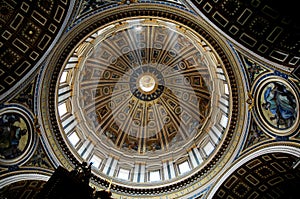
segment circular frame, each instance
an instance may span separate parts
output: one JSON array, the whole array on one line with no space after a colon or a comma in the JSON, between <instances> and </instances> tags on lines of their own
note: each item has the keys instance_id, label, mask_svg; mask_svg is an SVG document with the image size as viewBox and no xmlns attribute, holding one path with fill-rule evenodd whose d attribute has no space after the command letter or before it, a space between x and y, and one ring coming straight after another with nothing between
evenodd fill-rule
<instances>
[{"instance_id":1,"label":"circular frame","mask_svg":"<svg viewBox=\"0 0 300 199\"><path fill-rule=\"evenodd\" d=\"M8 106L0 109L2 134L1 136L3 147L2 146L3 153L9 153L8 156L11 156L11 158L0 158L0 161L2 165L6 166L19 164L25 161L33 154L36 137L34 133L34 129L30 114L25 110L21 107L17 106ZM11 151L11 153L8 152Z\"/></svg>"},{"instance_id":2,"label":"circular frame","mask_svg":"<svg viewBox=\"0 0 300 199\"><path fill-rule=\"evenodd\" d=\"M53 57L50 61L49 66L44 72L43 90L41 88L41 106L48 108L43 113L42 118L44 122L45 137L50 143L63 165L68 169L80 164L80 160L77 159L66 144L56 119L57 114L56 107L56 88L61 69L65 61L67 60L70 53L78 43L84 40L86 35L88 35L96 29L111 22L130 17L150 16L165 18L169 20L174 20L187 26L196 31L206 39L213 47L222 59L222 65L227 74L226 76L230 82L229 88L232 99L230 106L232 108L222 143L214 150L214 155L209 157L206 163L199 168L192 174L179 179L171 184L160 186L156 186L156 188L146 186L141 188L131 187L117 183L111 189L126 195L135 192L138 196L150 193L165 194L165 190L169 190L168 196L175 196L177 190L181 190L186 193L190 193L191 189L187 188L187 185L193 185L192 191L198 190L215 177L221 168L215 165L221 165L225 166L232 157L231 156L234 152L234 148L238 147L240 142L240 135L244 130L243 126L245 114L245 108L241 102L245 98L244 87L240 87L238 92L238 85L242 85L241 73L236 65L237 63L228 45L207 25L193 15L177 8L164 5L156 5L144 3L144 4L127 5L121 8L119 7L111 9L82 22L79 26L74 28L77 31L70 31L63 39L63 46L59 46L55 51ZM108 186L108 182L103 179L93 175L92 179L98 186L103 187ZM45 107L44 102L50 102ZM226 151L229 145L231 151Z\"/></svg>"},{"instance_id":3,"label":"circular frame","mask_svg":"<svg viewBox=\"0 0 300 199\"><path fill-rule=\"evenodd\" d=\"M267 133L272 132L279 136L288 136L294 133L299 127L300 122L299 117L300 117L298 100L299 102L299 93L297 93L296 88L290 83L287 80L277 76L269 76L257 86L257 91L255 95L255 112L258 118L255 118L262 129L265 129Z\"/></svg>"}]
</instances>

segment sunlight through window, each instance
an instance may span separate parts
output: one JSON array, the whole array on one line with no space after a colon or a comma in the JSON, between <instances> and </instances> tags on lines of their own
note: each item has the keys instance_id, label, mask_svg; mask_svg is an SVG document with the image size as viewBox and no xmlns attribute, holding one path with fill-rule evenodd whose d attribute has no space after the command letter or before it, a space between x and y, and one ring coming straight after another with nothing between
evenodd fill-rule
<instances>
[{"instance_id":1,"label":"sunlight through window","mask_svg":"<svg viewBox=\"0 0 300 199\"><path fill-rule=\"evenodd\" d=\"M159 181L161 180L160 173L159 169L158 171L154 171L150 172L149 176L149 180L150 182Z\"/></svg>"},{"instance_id":2,"label":"sunlight through window","mask_svg":"<svg viewBox=\"0 0 300 199\"><path fill-rule=\"evenodd\" d=\"M67 113L67 110L66 103L63 103L58 106L59 115L62 116Z\"/></svg>"},{"instance_id":3,"label":"sunlight through window","mask_svg":"<svg viewBox=\"0 0 300 199\"><path fill-rule=\"evenodd\" d=\"M119 170L118 177L119 178L124 180L128 180L129 179L129 175L130 171L125 169L120 168L122 169Z\"/></svg>"},{"instance_id":4,"label":"sunlight through window","mask_svg":"<svg viewBox=\"0 0 300 199\"><path fill-rule=\"evenodd\" d=\"M72 145L74 146L78 145L77 144L80 140L80 139L77 134L76 132L73 132L68 138Z\"/></svg>"},{"instance_id":5,"label":"sunlight through window","mask_svg":"<svg viewBox=\"0 0 300 199\"><path fill-rule=\"evenodd\" d=\"M178 165L180 175L181 174L185 173L189 171L190 171L190 167L187 161L184 162Z\"/></svg>"}]
</instances>

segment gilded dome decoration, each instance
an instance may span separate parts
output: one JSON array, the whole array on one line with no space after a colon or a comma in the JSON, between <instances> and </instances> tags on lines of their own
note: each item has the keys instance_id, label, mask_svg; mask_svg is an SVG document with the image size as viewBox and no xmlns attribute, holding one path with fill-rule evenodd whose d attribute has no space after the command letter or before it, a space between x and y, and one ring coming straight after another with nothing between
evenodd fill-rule
<instances>
[{"instance_id":1,"label":"gilded dome decoration","mask_svg":"<svg viewBox=\"0 0 300 199\"><path fill-rule=\"evenodd\" d=\"M199 22L194 20L191 14L174 8L170 14L167 6L161 6L164 12L158 11L148 3L147 10L137 12L142 5L127 6L121 13L114 9L107 11L108 19L103 12L100 18L94 18L71 31L64 41L64 47L58 48L49 64L55 68L46 71L52 78L51 82L45 82L45 89L49 83L49 96L44 92L44 97L51 99L49 107L50 125L60 146L70 160L64 161L66 169L85 161L93 163L93 180L101 186L107 185L106 179L112 179L115 185L111 188L124 193L129 192L128 185L138 194L144 194L157 186L164 187L168 186L172 192L184 183L191 183L202 176L207 175L219 160L225 165L231 156L223 156L235 132L242 132L243 125L236 126L243 120L244 114L240 114L239 119L237 113L246 110L239 108L238 97L244 98L243 87L240 87L241 93L237 93L237 85L241 82L238 71L232 66L236 63L223 41L210 36L207 31L214 32ZM203 178L203 184L207 183L208 178ZM236 147L238 141L229 146ZM47 139L53 139L49 133ZM200 187L199 182L194 188ZM185 16L180 18L179 13ZM240 138L236 135L235 140Z\"/></svg>"},{"instance_id":2,"label":"gilded dome decoration","mask_svg":"<svg viewBox=\"0 0 300 199\"><path fill-rule=\"evenodd\" d=\"M299 21L293 9L297 8L293 2L276 3L272 1L210 0L82 0L74 1L62 0L14 1L4 0L0 5L0 26L3 30L0 37L0 89L0 198L104 198L158 199L227 198L272 198L297 196L300 179L300 114L299 109L300 87Z\"/></svg>"},{"instance_id":3,"label":"gilded dome decoration","mask_svg":"<svg viewBox=\"0 0 300 199\"><path fill-rule=\"evenodd\" d=\"M211 92L213 88L211 75L208 67L211 60L205 53L202 45L197 44L196 40L191 39L181 33L182 29L178 25L157 19L145 19L121 21L106 28L104 33L98 31L96 38L87 45L84 41L85 49L77 53L80 50L75 50L74 56L78 55L81 60L78 64L79 72L75 77L79 80L74 82L76 94L72 101L81 114L82 120L87 122L79 124L87 132L93 132L93 137L108 148L112 146L117 150L121 150L129 155L136 152L144 155L156 151L153 155L157 155L158 151L167 152L181 147L191 139L202 132L201 128L210 115L211 103Z\"/></svg>"}]
</instances>

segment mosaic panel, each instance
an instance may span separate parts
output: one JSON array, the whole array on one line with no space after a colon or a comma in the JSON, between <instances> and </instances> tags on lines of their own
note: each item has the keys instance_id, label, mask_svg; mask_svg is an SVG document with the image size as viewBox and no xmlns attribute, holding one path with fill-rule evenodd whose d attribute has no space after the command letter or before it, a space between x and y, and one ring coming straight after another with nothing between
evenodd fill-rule
<instances>
[{"instance_id":1,"label":"mosaic panel","mask_svg":"<svg viewBox=\"0 0 300 199\"><path fill-rule=\"evenodd\" d=\"M297 103L299 100L299 90L287 81L284 79L277 77L271 77L270 77L261 82L257 90L256 99L256 111L259 117L260 126L279 135L292 134L299 126L299 104Z\"/></svg>"},{"instance_id":2,"label":"mosaic panel","mask_svg":"<svg viewBox=\"0 0 300 199\"><path fill-rule=\"evenodd\" d=\"M34 144L36 140L36 137L34 133L33 123L31 119L31 115L26 107L17 104L7 105L1 105L0 108L0 166L6 166L13 165L12 168L16 167L17 169L19 163L23 161L32 155L34 148Z\"/></svg>"},{"instance_id":3,"label":"mosaic panel","mask_svg":"<svg viewBox=\"0 0 300 199\"><path fill-rule=\"evenodd\" d=\"M247 139L245 143L244 149L246 150L248 148L254 146L267 140L273 139L270 136L265 133L264 132L256 123L256 122L252 120L250 127L250 129L248 133Z\"/></svg>"},{"instance_id":4,"label":"mosaic panel","mask_svg":"<svg viewBox=\"0 0 300 199\"><path fill-rule=\"evenodd\" d=\"M14 159L18 157L25 151L28 146L29 142L29 137L30 129L29 125L26 120L23 116L17 113L4 113L0 115L0 133L1 137L0 144L0 158L3 159L7 159L9 160Z\"/></svg>"},{"instance_id":5,"label":"mosaic panel","mask_svg":"<svg viewBox=\"0 0 300 199\"><path fill-rule=\"evenodd\" d=\"M267 70L266 66L265 66L250 58L246 56L241 53L238 53L240 57L244 67L246 68L246 70L249 82L252 84L256 79L259 76L263 73L267 71Z\"/></svg>"},{"instance_id":6,"label":"mosaic panel","mask_svg":"<svg viewBox=\"0 0 300 199\"><path fill-rule=\"evenodd\" d=\"M41 144L42 143L38 143L37 149L36 150L33 155L28 161L25 166L36 167L49 169L54 170L54 168L44 150Z\"/></svg>"},{"instance_id":7,"label":"mosaic panel","mask_svg":"<svg viewBox=\"0 0 300 199\"><path fill-rule=\"evenodd\" d=\"M28 85L28 86L23 88L22 91L20 91L18 95L16 95L13 99L8 102L12 103L16 103L21 104L26 107L33 111L34 109L34 98L35 80Z\"/></svg>"}]
</instances>

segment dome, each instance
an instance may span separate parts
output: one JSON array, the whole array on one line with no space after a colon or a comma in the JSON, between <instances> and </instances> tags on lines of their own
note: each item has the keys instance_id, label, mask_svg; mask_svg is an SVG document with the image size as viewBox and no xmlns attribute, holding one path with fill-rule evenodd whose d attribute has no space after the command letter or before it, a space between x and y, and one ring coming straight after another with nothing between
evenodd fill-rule
<instances>
[{"instance_id":1,"label":"dome","mask_svg":"<svg viewBox=\"0 0 300 199\"><path fill-rule=\"evenodd\" d=\"M73 74L72 83L73 96L69 103L74 111L71 115L76 119L77 126L70 139L77 137L89 142L93 152L91 156L97 159L104 159L106 155L112 155L120 162L132 163L138 161L144 162L145 166L156 168L156 164L162 160L177 159L188 155L188 150L197 144L198 140L207 142L205 154L209 156L218 142L211 142L205 137L210 128L215 125L215 117L221 118L223 127L227 128L229 105L225 111L216 106L217 100L222 99L228 104L229 98L228 82L223 74L224 79L218 78L218 73L224 74L222 67L218 66L219 57L213 51L209 52L205 49L207 45L204 39L193 31L179 23L168 21L158 18L141 18L132 20L121 20L99 29L92 33L93 39L89 38L78 45L69 61L75 57L79 57L77 67ZM61 76L59 88L64 86L65 82ZM62 74L68 73L69 68L67 63ZM61 113L59 108L60 119L63 123L65 115ZM68 127L64 127L64 131L68 134ZM190 165L186 165L185 170L189 170Z\"/></svg>"},{"instance_id":2,"label":"dome","mask_svg":"<svg viewBox=\"0 0 300 199\"><path fill-rule=\"evenodd\" d=\"M129 156L133 155L152 157L177 150L202 133L201 129L211 114L211 94L214 88L209 65L213 65L210 54L206 55L202 46L180 33L181 29L173 23L156 20L141 19L124 21L111 25L110 29L105 29L105 36L100 32L94 40L79 55L76 49L74 55L83 56L82 60L78 63L78 72L75 76L74 85L75 96L72 101L79 113L82 121L79 125L85 133L90 132L92 137L99 142L100 146L121 152L120 154ZM120 23L127 24L119 28L115 27Z\"/></svg>"},{"instance_id":3,"label":"dome","mask_svg":"<svg viewBox=\"0 0 300 199\"><path fill-rule=\"evenodd\" d=\"M50 107L50 118L55 137L67 158L66 167L71 168L83 161L91 162L94 182L104 187L108 179L112 180L116 189L122 192L128 192L129 187L139 194L145 194L149 190L165 187L172 189L187 182L191 183L195 180L212 172L209 168L215 167L217 162L222 159L224 165L232 155L225 156L225 151L236 130L236 125L243 117L236 118L239 111L237 98L244 95L237 92L237 85L241 82L238 71L233 67L236 63L226 45L213 30L205 26L203 22L194 20L190 13L174 8L173 13L166 17L164 12L156 11L154 7L139 13L137 6L129 7L120 17L114 8L108 12L111 17L109 21L105 21L105 16L102 12L101 18L95 16L71 31L64 39L64 45L57 49L50 64L54 70L47 69L52 78L47 96L54 100ZM203 179L205 184L209 179ZM236 147L236 143L230 147Z\"/></svg>"},{"instance_id":4,"label":"dome","mask_svg":"<svg viewBox=\"0 0 300 199\"><path fill-rule=\"evenodd\" d=\"M297 195L300 179L300 130L299 91L300 81L299 19L294 1L277 3L268 0L256 1L228 0L221 1L201 0L120 0L74 1L66 0L54 1L4 1L0 5L0 25L2 29L0 44L0 169L0 198L38 198L45 195L61 198L65 196L76 198L98 197L100 193L112 194L113 198L165 199L176 198L257 198L291 196ZM83 190L76 185L83 185Z\"/></svg>"}]
</instances>

